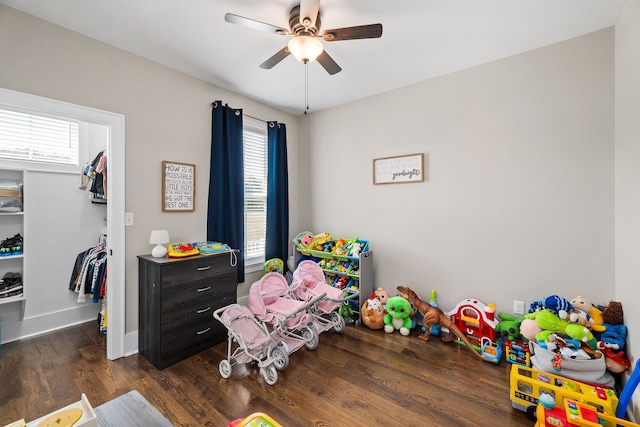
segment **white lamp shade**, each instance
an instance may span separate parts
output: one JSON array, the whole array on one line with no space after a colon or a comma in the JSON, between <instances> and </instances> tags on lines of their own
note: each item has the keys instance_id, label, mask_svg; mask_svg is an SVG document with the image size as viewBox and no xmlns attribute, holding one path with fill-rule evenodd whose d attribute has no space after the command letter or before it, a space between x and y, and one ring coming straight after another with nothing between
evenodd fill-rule
<instances>
[{"instance_id":1,"label":"white lamp shade","mask_svg":"<svg viewBox=\"0 0 640 427\"><path fill-rule=\"evenodd\" d=\"M301 62L305 63L314 61L323 51L323 45L316 37L301 35L293 38L289 41L288 46L289 51L293 54L295 58Z\"/></svg>"},{"instance_id":2,"label":"white lamp shade","mask_svg":"<svg viewBox=\"0 0 640 427\"><path fill-rule=\"evenodd\" d=\"M162 245L170 242L169 234L167 230L152 230L149 241L150 244L154 244L156 245L153 249L151 255L154 257L164 257L167 253L167 248Z\"/></svg>"},{"instance_id":3,"label":"white lamp shade","mask_svg":"<svg viewBox=\"0 0 640 427\"><path fill-rule=\"evenodd\" d=\"M170 242L170 239L169 234L167 230L153 230L151 233L149 241L150 244L166 244Z\"/></svg>"}]
</instances>

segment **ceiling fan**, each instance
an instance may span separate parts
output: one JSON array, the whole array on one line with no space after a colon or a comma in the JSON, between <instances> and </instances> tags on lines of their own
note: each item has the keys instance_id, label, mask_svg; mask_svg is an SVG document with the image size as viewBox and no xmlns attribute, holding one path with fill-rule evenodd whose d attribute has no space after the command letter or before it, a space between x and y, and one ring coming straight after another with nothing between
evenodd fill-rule
<instances>
[{"instance_id":1,"label":"ceiling fan","mask_svg":"<svg viewBox=\"0 0 640 427\"><path fill-rule=\"evenodd\" d=\"M286 46L259 66L264 69L270 69L292 53L296 58L305 64L317 59L321 66L331 75L338 73L343 69L329 56L319 39L329 42L373 38L379 38L382 34L382 23L332 29L320 33L321 22L319 10L320 0L301 0L300 4L293 7L289 15L289 29L287 29L252 19L229 13L224 16L227 22L279 35L294 36Z\"/></svg>"}]
</instances>

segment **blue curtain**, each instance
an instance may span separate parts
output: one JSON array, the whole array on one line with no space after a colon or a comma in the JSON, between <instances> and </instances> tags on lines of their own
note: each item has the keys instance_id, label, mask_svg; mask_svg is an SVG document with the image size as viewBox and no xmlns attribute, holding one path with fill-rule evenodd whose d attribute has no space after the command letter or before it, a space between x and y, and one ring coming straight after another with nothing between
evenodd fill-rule
<instances>
[{"instance_id":1,"label":"blue curtain","mask_svg":"<svg viewBox=\"0 0 640 427\"><path fill-rule=\"evenodd\" d=\"M268 164L267 187L267 200L265 256L267 260L274 258L279 258L286 262L288 254L289 210L288 187L288 174L286 128L285 124L274 122L268 122Z\"/></svg>"},{"instance_id":2,"label":"blue curtain","mask_svg":"<svg viewBox=\"0 0 640 427\"><path fill-rule=\"evenodd\" d=\"M209 190L207 220L207 240L226 243L233 248L239 250L237 267L239 284L244 282L244 180L243 153L243 129L242 110L231 108L216 100L213 104L212 117L212 135L210 169Z\"/></svg>"}]
</instances>

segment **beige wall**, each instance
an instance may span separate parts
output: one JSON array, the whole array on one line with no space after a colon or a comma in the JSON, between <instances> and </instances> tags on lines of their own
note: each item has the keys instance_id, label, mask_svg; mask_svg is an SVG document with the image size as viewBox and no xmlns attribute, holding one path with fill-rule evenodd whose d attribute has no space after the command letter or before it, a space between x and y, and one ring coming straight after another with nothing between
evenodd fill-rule
<instances>
[{"instance_id":1,"label":"beige wall","mask_svg":"<svg viewBox=\"0 0 640 427\"><path fill-rule=\"evenodd\" d=\"M640 0L627 0L616 27L616 104L616 135L615 154L616 190L615 194L616 230L616 299L625 302L625 323L630 327L627 344L634 363L640 356L640 333L638 329L640 322L640 312L636 309L640 300L640 217L640 200L638 196L640 187L640 100L640 28ZM636 390L633 406L636 422L640 421L640 394Z\"/></svg>"},{"instance_id":2,"label":"beige wall","mask_svg":"<svg viewBox=\"0 0 640 427\"><path fill-rule=\"evenodd\" d=\"M614 32L612 28L310 115L302 128L310 159L311 199L302 223L315 233L327 231L338 236L357 236L371 240L375 262L375 283L393 293L400 283L414 288L425 297L435 288L439 303L446 311L465 298L478 298L485 303L495 303L499 312L512 312L514 298L528 303L555 293L571 299L581 294L603 305L614 297ZM424 152L426 173L424 183L372 185L372 159Z\"/></svg>"},{"instance_id":3,"label":"beige wall","mask_svg":"<svg viewBox=\"0 0 640 427\"><path fill-rule=\"evenodd\" d=\"M126 211L134 213L134 226L126 228L126 332L137 331L138 302L137 255L150 253L149 234L152 229L168 229L173 241L197 241L206 239L206 216L211 127L211 101L220 100L236 108L243 108L246 114L266 120L277 120L287 124L290 171L291 229L298 230L297 200L297 140L298 130L296 117L162 66L7 7L0 5L0 87L69 102L125 115L126 143ZM194 213L163 213L161 209L161 164L163 160L196 164L196 200ZM247 285L241 285L239 294L247 294ZM246 278L249 284L256 277L251 275Z\"/></svg>"}]
</instances>

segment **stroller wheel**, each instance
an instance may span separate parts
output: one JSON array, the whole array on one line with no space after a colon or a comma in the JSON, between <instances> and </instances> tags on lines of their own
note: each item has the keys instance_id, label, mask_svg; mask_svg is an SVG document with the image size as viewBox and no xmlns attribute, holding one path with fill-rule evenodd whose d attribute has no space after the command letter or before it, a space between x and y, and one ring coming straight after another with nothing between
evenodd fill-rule
<instances>
[{"instance_id":1,"label":"stroller wheel","mask_svg":"<svg viewBox=\"0 0 640 427\"><path fill-rule=\"evenodd\" d=\"M309 327L303 327L302 330L302 334L305 341L305 347L309 350L313 350L317 348L318 344L318 334L317 329Z\"/></svg>"},{"instance_id":2,"label":"stroller wheel","mask_svg":"<svg viewBox=\"0 0 640 427\"><path fill-rule=\"evenodd\" d=\"M272 350L271 355L273 359L273 363L276 369L281 371L285 370L288 366L289 362L289 355L284 346L278 345Z\"/></svg>"},{"instance_id":3,"label":"stroller wheel","mask_svg":"<svg viewBox=\"0 0 640 427\"><path fill-rule=\"evenodd\" d=\"M232 372L232 368L230 362L225 359L220 362L219 367L219 371L221 376L226 379L230 377Z\"/></svg>"},{"instance_id":4,"label":"stroller wheel","mask_svg":"<svg viewBox=\"0 0 640 427\"><path fill-rule=\"evenodd\" d=\"M271 365L261 368L261 373L268 385L273 385L277 382L278 378L278 374L276 368L272 365Z\"/></svg>"},{"instance_id":5,"label":"stroller wheel","mask_svg":"<svg viewBox=\"0 0 640 427\"><path fill-rule=\"evenodd\" d=\"M331 319L333 330L337 333L342 333L345 329L345 324L346 326L345 320L343 317L336 312L333 312L332 315Z\"/></svg>"}]
</instances>

